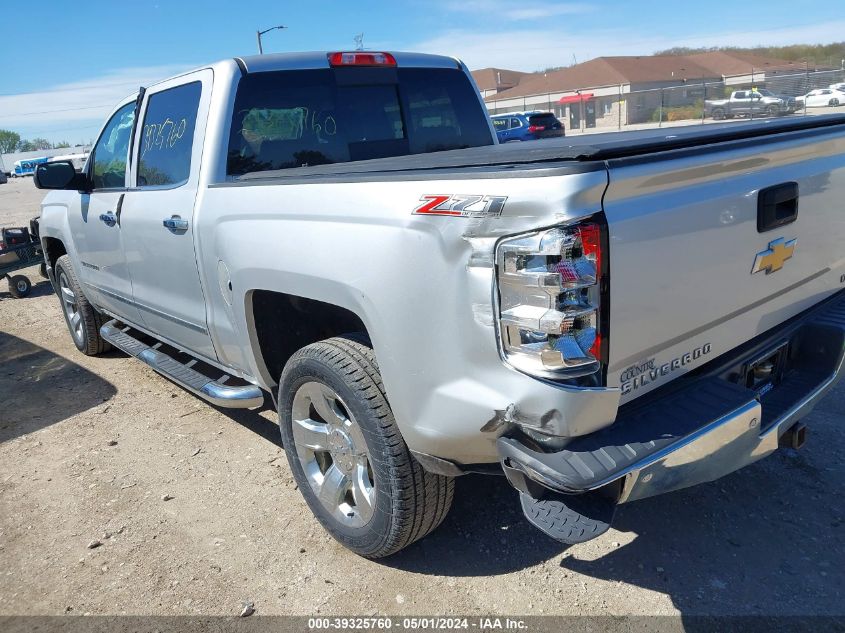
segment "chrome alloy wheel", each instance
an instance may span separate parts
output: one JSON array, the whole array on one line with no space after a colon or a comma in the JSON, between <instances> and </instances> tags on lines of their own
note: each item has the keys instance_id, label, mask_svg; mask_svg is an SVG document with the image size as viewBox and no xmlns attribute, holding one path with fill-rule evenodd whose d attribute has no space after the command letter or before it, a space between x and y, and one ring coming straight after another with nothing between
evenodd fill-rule
<instances>
[{"instance_id":1,"label":"chrome alloy wheel","mask_svg":"<svg viewBox=\"0 0 845 633\"><path fill-rule=\"evenodd\" d=\"M83 341L83 328L82 315L78 306L76 297L71 287L68 279L64 271L61 271L59 275L60 296L63 309L67 318L71 333L76 341Z\"/></svg>"},{"instance_id":2,"label":"chrome alloy wheel","mask_svg":"<svg viewBox=\"0 0 845 633\"><path fill-rule=\"evenodd\" d=\"M313 492L329 513L343 525L354 528L366 525L373 516L375 500L375 485L366 444L360 427L338 394L331 388L319 382L312 381L302 384L297 390L293 399L291 420L296 453Z\"/></svg>"}]
</instances>

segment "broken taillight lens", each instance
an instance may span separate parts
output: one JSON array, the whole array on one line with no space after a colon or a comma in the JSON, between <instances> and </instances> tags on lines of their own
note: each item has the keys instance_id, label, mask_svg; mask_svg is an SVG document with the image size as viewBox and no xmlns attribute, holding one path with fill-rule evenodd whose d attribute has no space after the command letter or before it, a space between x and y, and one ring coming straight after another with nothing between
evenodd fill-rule
<instances>
[{"instance_id":1,"label":"broken taillight lens","mask_svg":"<svg viewBox=\"0 0 845 633\"><path fill-rule=\"evenodd\" d=\"M498 281L500 337L504 356L515 367L530 374L548 377L571 377L589 375L599 370L602 362L600 333L602 256L602 225L592 220L571 225L504 239L498 244L496 254Z\"/></svg>"}]
</instances>

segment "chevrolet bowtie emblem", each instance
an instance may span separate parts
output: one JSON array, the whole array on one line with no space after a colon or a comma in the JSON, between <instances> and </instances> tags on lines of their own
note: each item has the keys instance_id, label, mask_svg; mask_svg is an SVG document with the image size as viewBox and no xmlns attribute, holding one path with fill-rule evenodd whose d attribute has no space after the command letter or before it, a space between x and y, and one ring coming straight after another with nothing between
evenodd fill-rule
<instances>
[{"instance_id":1,"label":"chevrolet bowtie emblem","mask_svg":"<svg viewBox=\"0 0 845 633\"><path fill-rule=\"evenodd\" d=\"M770 242L767 249L757 254L754 263L751 274L764 271L768 274L775 272L783 268L785 262L792 257L795 249L796 239L787 241L783 238L779 238Z\"/></svg>"}]
</instances>

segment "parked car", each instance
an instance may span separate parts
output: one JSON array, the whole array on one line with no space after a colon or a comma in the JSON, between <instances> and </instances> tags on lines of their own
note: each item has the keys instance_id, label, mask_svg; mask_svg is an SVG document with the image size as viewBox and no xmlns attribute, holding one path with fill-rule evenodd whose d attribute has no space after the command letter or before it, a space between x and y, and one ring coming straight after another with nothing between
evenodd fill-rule
<instances>
[{"instance_id":1,"label":"parked car","mask_svg":"<svg viewBox=\"0 0 845 633\"><path fill-rule=\"evenodd\" d=\"M763 89L759 90L748 90L734 91L728 99L705 100L705 114L717 120L736 117L767 116L776 116L795 112L797 106L795 98L776 95L770 91Z\"/></svg>"},{"instance_id":2,"label":"parked car","mask_svg":"<svg viewBox=\"0 0 845 633\"><path fill-rule=\"evenodd\" d=\"M845 103L845 86L841 89L826 88L813 90L805 95L796 98L799 108L808 107L834 107Z\"/></svg>"},{"instance_id":3,"label":"parked car","mask_svg":"<svg viewBox=\"0 0 845 633\"><path fill-rule=\"evenodd\" d=\"M520 112L496 115L491 116L497 138L500 143L515 141L524 141L565 136L565 126L550 112L533 111L531 112Z\"/></svg>"},{"instance_id":4,"label":"parked car","mask_svg":"<svg viewBox=\"0 0 845 633\"><path fill-rule=\"evenodd\" d=\"M50 275L74 344L84 354L97 355L114 346L218 407L258 407L271 393L291 471L310 510L339 543L366 557L389 556L441 524L452 502L455 477L469 472L507 475L528 520L561 543L583 542L608 530L618 505L716 479L785 447L799 448L805 440L803 418L840 377L845 359L845 225L840 221L845 182L845 116L818 117L608 134L527 144L496 144L492 125L466 66L449 57L370 51L259 56L225 60L152 85L120 102L105 124L82 174L68 161L38 165L34 184L50 191L43 200L39 232Z\"/></svg>"},{"instance_id":5,"label":"parked car","mask_svg":"<svg viewBox=\"0 0 845 633\"><path fill-rule=\"evenodd\" d=\"M7 177L4 171L0 170L0 184L6 184L7 182Z\"/></svg>"},{"instance_id":6,"label":"parked car","mask_svg":"<svg viewBox=\"0 0 845 633\"><path fill-rule=\"evenodd\" d=\"M845 90L845 82L838 82L840 83L835 83L828 86L830 88L836 90L841 90L839 91Z\"/></svg>"}]
</instances>

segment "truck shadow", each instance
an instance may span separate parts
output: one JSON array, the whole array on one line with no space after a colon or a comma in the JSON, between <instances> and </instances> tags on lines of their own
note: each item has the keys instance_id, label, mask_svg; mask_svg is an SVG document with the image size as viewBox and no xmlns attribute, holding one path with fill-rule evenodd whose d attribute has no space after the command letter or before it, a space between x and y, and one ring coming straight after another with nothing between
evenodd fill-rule
<instances>
[{"instance_id":1,"label":"truck shadow","mask_svg":"<svg viewBox=\"0 0 845 633\"><path fill-rule=\"evenodd\" d=\"M271 412L275 420L275 411L270 396L265 394L265 403L260 408L251 410L245 409L226 409L211 405L215 410L269 442L284 450L278 423L261 416L262 413Z\"/></svg>"},{"instance_id":2,"label":"truck shadow","mask_svg":"<svg viewBox=\"0 0 845 633\"><path fill-rule=\"evenodd\" d=\"M0 331L0 427L0 442L5 442L25 434L34 432L96 406L111 398L116 392L116 388L110 383L79 365L37 345Z\"/></svg>"},{"instance_id":3,"label":"truck shadow","mask_svg":"<svg viewBox=\"0 0 845 633\"><path fill-rule=\"evenodd\" d=\"M845 586L845 548L839 547L845 518L843 495L845 470L837 458L845 449L845 437L841 432L844 389L839 389L806 420L816 436L802 453L786 450L715 482L621 507L611 532L590 543L568 547L546 537L523 518L516 494L501 477L468 476L457 479L455 506L443 525L432 535L383 562L387 566L416 573L453 576L503 575L551 560L561 571L548 579L549 586L567 586L576 573L597 580L634 585L668 595L682 614L841 614L841 587Z\"/></svg>"}]
</instances>

